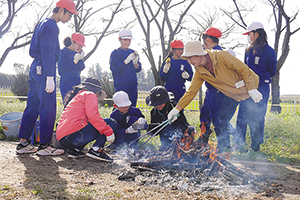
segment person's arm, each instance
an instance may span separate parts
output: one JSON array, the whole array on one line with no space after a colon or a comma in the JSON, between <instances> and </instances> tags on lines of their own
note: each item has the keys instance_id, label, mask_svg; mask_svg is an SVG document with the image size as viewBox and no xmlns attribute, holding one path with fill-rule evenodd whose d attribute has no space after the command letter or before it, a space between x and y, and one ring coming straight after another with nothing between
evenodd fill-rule
<instances>
[{"instance_id":1,"label":"person's arm","mask_svg":"<svg viewBox=\"0 0 300 200\"><path fill-rule=\"evenodd\" d=\"M98 108L98 100L96 95L92 93L89 93L85 95L85 100L84 104L86 112L86 116L87 116L89 122L102 134L109 136L113 134L113 131L110 126L109 127L100 115Z\"/></svg>"},{"instance_id":2,"label":"person's arm","mask_svg":"<svg viewBox=\"0 0 300 200\"><path fill-rule=\"evenodd\" d=\"M165 61L162 65L160 70L160 74L159 74L162 81L163 81L167 82L169 79L170 75L169 71L170 73L170 70L169 68L166 73L166 69L164 72L164 68L166 64ZM169 61L168 65L171 65L171 59L170 62ZM170 59L169 57L168 59ZM170 68L170 66L168 67Z\"/></svg>"},{"instance_id":3,"label":"person's arm","mask_svg":"<svg viewBox=\"0 0 300 200\"><path fill-rule=\"evenodd\" d=\"M274 50L270 48L271 49L270 51L270 55L268 57L270 58L270 62L268 64L269 68L268 66L268 71L270 72L270 76L272 77L276 74L277 68L277 57Z\"/></svg>"},{"instance_id":4,"label":"person's arm","mask_svg":"<svg viewBox=\"0 0 300 200\"><path fill-rule=\"evenodd\" d=\"M126 67L127 66L122 59L118 56L118 52L117 51L119 50L115 50L111 53L110 60L110 68L113 74L117 75L118 74L122 74Z\"/></svg>"},{"instance_id":5,"label":"person's arm","mask_svg":"<svg viewBox=\"0 0 300 200\"><path fill-rule=\"evenodd\" d=\"M80 60L76 65L78 73L79 72L80 72L85 69L85 65L83 60Z\"/></svg>"}]
</instances>

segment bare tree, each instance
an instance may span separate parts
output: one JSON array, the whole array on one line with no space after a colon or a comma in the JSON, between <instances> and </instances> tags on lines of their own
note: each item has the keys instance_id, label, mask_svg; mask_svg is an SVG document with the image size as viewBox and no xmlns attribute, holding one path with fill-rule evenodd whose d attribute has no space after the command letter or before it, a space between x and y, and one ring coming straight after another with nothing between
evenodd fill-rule
<instances>
[{"instance_id":1,"label":"bare tree","mask_svg":"<svg viewBox=\"0 0 300 200\"><path fill-rule=\"evenodd\" d=\"M184 19L191 7L197 0L182 0L175 3L171 0L153 0L155 1L140 0L140 4L137 8L135 1L131 0L131 4L145 38L146 47L142 49L150 63L152 72L155 80L155 85L162 85L162 82L159 76L159 73L161 65L161 56L165 58L170 50L170 42L174 39L175 35L179 33L184 27L183 26ZM161 54L158 64L155 63L155 59L153 53L153 47L156 42L152 40L150 36L153 35L153 26L152 24L156 25L159 37L158 42L161 48ZM178 13L176 20L175 18L174 12L171 19L170 14L171 10L175 10L179 6L184 9Z\"/></svg>"},{"instance_id":2,"label":"bare tree","mask_svg":"<svg viewBox=\"0 0 300 200\"><path fill-rule=\"evenodd\" d=\"M76 4L76 8L79 14L74 17L74 27L75 31L81 33L85 36L95 36L95 41L94 46L91 51L87 53L83 60L85 61L95 52L103 38L114 33L118 32L122 27L111 28L112 22L114 21L115 17L118 13L123 12L126 8L121 7L123 0L121 0L117 3L111 3L111 1L106 1L109 2L105 5L101 4L104 6L97 8L98 2L95 0L78 0ZM112 10L111 11L111 15L108 17L101 16L101 12L108 9ZM99 29L102 28L102 30Z\"/></svg>"},{"instance_id":3,"label":"bare tree","mask_svg":"<svg viewBox=\"0 0 300 200\"><path fill-rule=\"evenodd\" d=\"M21 0L21 6L20 4L17 8L17 3L20 1L14 0L7 0L6 2L4 1L0 1L0 13L1 19L3 14L7 16L2 18L5 19L0 26L0 40L6 34L10 32L13 23L16 15L23 9L27 6L30 5L30 0L23 1L23 3ZM34 31L30 30L29 31L23 34L17 33L16 36L9 47L6 49L0 58L0 68L10 51L23 47L29 44L30 42L30 37L33 32ZM7 10L4 9L7 8Z\"/></svg>"},{"instance_id":4,"label":"bare tree","mask_svg":"<svg viewBox=\"0 0 300 200\"><path fill-rule=\"evenodd\" d=\"M262 3L269 4L272 8L272 13L271 17L275 22L275 34L274 49L277 56L277 70L276 74L272 79L272 85L271 83L272 93L271 91L272 101L271 112L281 113L280 98L280 84L279 86L280 71L282 67L288 56L290 50L289 45L290 40L291 36L300 30L299 26L295 27L297 28L293 30L291 29L292 23L296 21L297 16L299 12L299 10L292 14L288 15L285 9L285 0L263 0ZM232 12L222 10L226 15L230 17L233 21L241 27L246 29L247 25L242 15L243 10L241 9L236 0L232 0L235 6L235 10ZM234 15L234 12L238 14L236 18Z\"/></svg>"}]
</instances>

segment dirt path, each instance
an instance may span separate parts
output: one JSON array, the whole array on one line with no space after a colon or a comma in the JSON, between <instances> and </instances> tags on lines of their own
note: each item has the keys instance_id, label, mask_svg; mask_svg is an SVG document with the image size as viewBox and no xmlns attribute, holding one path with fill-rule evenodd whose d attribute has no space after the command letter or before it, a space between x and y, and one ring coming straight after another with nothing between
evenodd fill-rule
<instances>
[{"instance_id":1,"label":"dirt path","mask_svg":"<svg viewBox=\"0 0 300 200\"><path fill-rule=\"evenodd\" d=\"M173 189L175 190L168 189L158 184L156 185L141 184L143 180L127 181L121 181L117 178L123 173L128 172L128 163L121 159L117 159L114 163L104 163L88 158L84 158L76 160L68 159L66 155L55 157L39 157L34 154L30 155L15 155L16 143L10 142L0 142L0 151L2 155L0 157L0 199L102 199L218 199L300 199L300 166L266 163L234 162L237 166L239 165L245 169L264 176L265 174L272 178L268 187L270 189L258 194L251 192L242 192L236 191L235 195L224 192L219 193L214 191L209 193L191 192Z\"/></svg>"}]
</instances>

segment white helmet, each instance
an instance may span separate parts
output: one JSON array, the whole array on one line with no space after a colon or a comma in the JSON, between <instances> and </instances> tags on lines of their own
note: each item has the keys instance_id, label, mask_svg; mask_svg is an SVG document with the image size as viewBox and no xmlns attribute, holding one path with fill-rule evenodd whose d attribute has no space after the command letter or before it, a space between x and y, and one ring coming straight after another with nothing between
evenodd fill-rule
<instances>
[{"instance_id":1,"label":"white helmet","mask_svg":"<svg viewBox=\"0 0 300 200\"><path fill-rule=\"evenodd\" d=\"M123 91L120 91L116 92L113 96L113 101L116 106L120 107L124 107L132 105L131 104L131 100L130 102L129 97L127 93Z\"/></svg>"},{"instance_id":2,"label":"white helmet","mask_svg":"<svg viewBox=\"0 0 300 200\"><path fill-rule=\"evenodd\" d=\"M247 32L244 32L243 35L246 35L250 32L254 30L260 29L264 29L263 25L261 24L263 23L258 22L254 22L247 27Z\"/></svg>"},{"instance_id":3,"label":"white helmet","mask_svg":"<svg viewBox=\"0 0 300 200\"><path fill-rule=\"evenodd\" d=\"M119 38L124 39L133 39L131 30L127 29L124 29L120 31L119 34Z\"/></svg>"}]
</instances>

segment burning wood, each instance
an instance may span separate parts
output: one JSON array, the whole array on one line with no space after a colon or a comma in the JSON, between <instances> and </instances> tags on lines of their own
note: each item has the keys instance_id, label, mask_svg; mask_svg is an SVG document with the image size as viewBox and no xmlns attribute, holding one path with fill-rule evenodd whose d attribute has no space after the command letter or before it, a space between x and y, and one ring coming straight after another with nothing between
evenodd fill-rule
<instances>
[{"instance_id":1,"label":"burning wood","mask_svg":"<svg viewBox=\"0 0 300 200\"><path fill-rule=\"evenodd\" d=\"M232 184L237 185L243 185L248 183L249 176L242 170L238 168L227 160L221 157L217 153L217 149L215 148L216 144L213 144L209 147L205 147L204 143L198 142L194 142L195 136L195 132L188 129L181 138L175 138L172 144L172 148L166 152L162 153L158 153L154 156L145 160L136 161L132 161L130 166L137 169L150 171L151 168L156 170L165 169L169 169L196 170L205 171L208 175L212 175L216 171L222 172L224 178Z\"/></svg>"}]
</instances>

